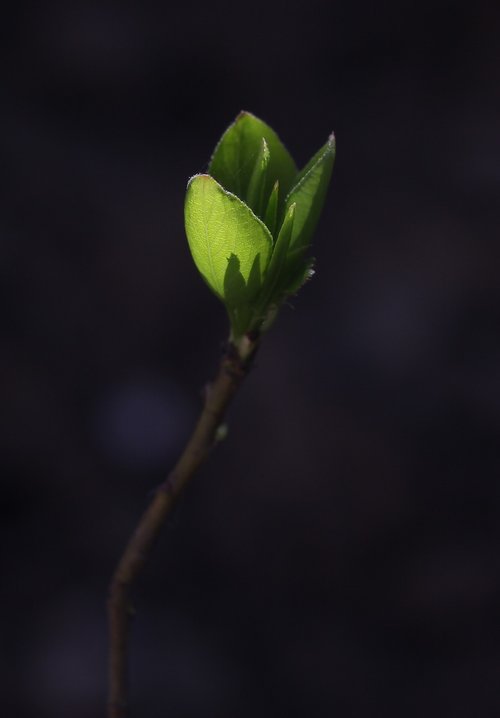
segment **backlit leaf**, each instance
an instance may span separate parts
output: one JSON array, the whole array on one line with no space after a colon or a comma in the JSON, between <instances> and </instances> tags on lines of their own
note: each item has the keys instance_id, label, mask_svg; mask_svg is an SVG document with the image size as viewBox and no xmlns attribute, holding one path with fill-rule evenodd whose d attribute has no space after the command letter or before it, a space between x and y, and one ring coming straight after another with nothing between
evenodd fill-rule
<instances>
[{"instance_id":1,"label":"backlit leaf","mask_svg":"<svg viewBox=\"0 0 500 718\"><path fill-rule=\"evenodd\" d=\"M299 175L293 188L286 199L286 207L290 207L292 203L296 204L295 218L290 246L290 251L305 249L309 244L319 218L323 205L330 179L335 156L335 140L332 133L325 145L316 153Z\"/></svg>"},{"instance_id":2,"label":"backlit leaf","mask_svg":"<svg viewBox=\"0 0 500 718\"><path fill-rule=\"evenodd\" d=\"M209 175L195 175L188 184L185 205L185 224L190 249L197 268L213 291L229 305L245 304L252 301L259 291L262 283L262 276L267 266L272 248L272 238L267 228L239 198L228 192Z\"/></svg>"}]
</instances>

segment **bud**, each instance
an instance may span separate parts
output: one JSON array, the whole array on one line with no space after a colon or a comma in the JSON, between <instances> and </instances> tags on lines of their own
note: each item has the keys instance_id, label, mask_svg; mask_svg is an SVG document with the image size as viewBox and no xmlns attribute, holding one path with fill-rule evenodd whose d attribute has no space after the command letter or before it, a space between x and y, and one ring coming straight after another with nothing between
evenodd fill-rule
<instances>
[{"instance_id":1,"label":"bud","mask_svg":"<svg viewBox=\"0 0 500 718\"><path fill-rule=\"evenodd\" d=\"M195 175L188 183L185 204L185 225L189 246L196 266L209 287L225 303L231 323L231 339L236 342L247 333L260 333L266 329L286 298L295 293L312 274L312 261L306 254L319 218L329 184L335 156L335 140L332 133L326 143L299 173L294 161L276 134L270 127L250 113L242 112L225 132L216 147L206 174Z\"/></svg>"}]
</instances>

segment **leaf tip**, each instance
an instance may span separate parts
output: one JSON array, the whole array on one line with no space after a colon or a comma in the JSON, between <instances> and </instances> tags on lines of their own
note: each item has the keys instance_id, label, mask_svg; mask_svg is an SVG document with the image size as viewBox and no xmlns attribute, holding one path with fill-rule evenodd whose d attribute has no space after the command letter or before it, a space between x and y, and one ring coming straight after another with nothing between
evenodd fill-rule
<instances>
[{"instance_id":1,"label":"leaf tip","mask_svg":"<svg viewBox=\"0 0 500 718\"><path fill-rule=\"evenodd\" d=\"M241 110L238 114L236 118L235 117L235 122L236 122L252 115L251 113L245 110Z\"/></svg>"},{"instance_id":2,"label":"leaf tip","mask_svg":"<svg viewBox=\"0 0 500 718\"><path fill-rule=\"evenodd\" d=\"M189 188L194 181L199 179L202 180L212 180L213 178L208 174L196 174L192 176L188 180L187 184L187 188Z\"/></svg>"}]
</instances>

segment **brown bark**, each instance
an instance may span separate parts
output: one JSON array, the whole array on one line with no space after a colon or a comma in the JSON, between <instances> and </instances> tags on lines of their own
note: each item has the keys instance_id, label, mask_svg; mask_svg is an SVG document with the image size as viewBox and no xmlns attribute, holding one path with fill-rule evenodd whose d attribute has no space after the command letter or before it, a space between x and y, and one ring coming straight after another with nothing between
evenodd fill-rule
<instances>
[{"instance_id":1,"label":"brown bark","mask_svg":"<svg viewBox=\"0 0 500 718\"><path fill-rule=\"evenodd\" d=\"M158 488L150 504L142 516L124 551L110 583L108 605L109 637L109 681L108 718L126 718L128 714L128 651L131 616L133 612L130 597L131 589L143 569L151 550L168 515L179 496L199 467L206 459L217 441L217 431L223 422L226 411L233 397L247 373L257 347L257 340L246 337L236 346L231 344L223 358L216 379L206 388L204 405L196 426L179 460L164 482Z\"/></svg>"}]
</instances>

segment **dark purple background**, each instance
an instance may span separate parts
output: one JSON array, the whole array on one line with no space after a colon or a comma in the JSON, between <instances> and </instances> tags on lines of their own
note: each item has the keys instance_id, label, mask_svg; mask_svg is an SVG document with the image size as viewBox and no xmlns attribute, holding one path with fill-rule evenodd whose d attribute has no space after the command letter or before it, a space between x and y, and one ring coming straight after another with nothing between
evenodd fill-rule
<instances>
[{"instance_id":1,"label":"dark purple background","mask_svg":"<svg viewBox=\"0 0 500 718\"><path fill-rule=\"evenodd\" d=\"M254 370L231 412L229 436L193 483L164 534L137 592L138 617L133 631L133 716L140 718L331 718L474 718L500 715L500 245L498 236L500 16L496 2L338 2L215 4L73 2L61 0L23 6L5 15L1 84L1 264L5 339L0 357L4 409L2 495L2 715L40 718L96 718L105 714L105 600L107 580L138 515L180 450L198 411L201 388L215 368L226 329L224 311L196 274L184 238L182 205L187 178L205 168L216 139L240 109L248 109L270 122L302 165L334 129L339 143L333 182L315 244L317 274L266 338Z\"/></svg>"}]
</instances>

